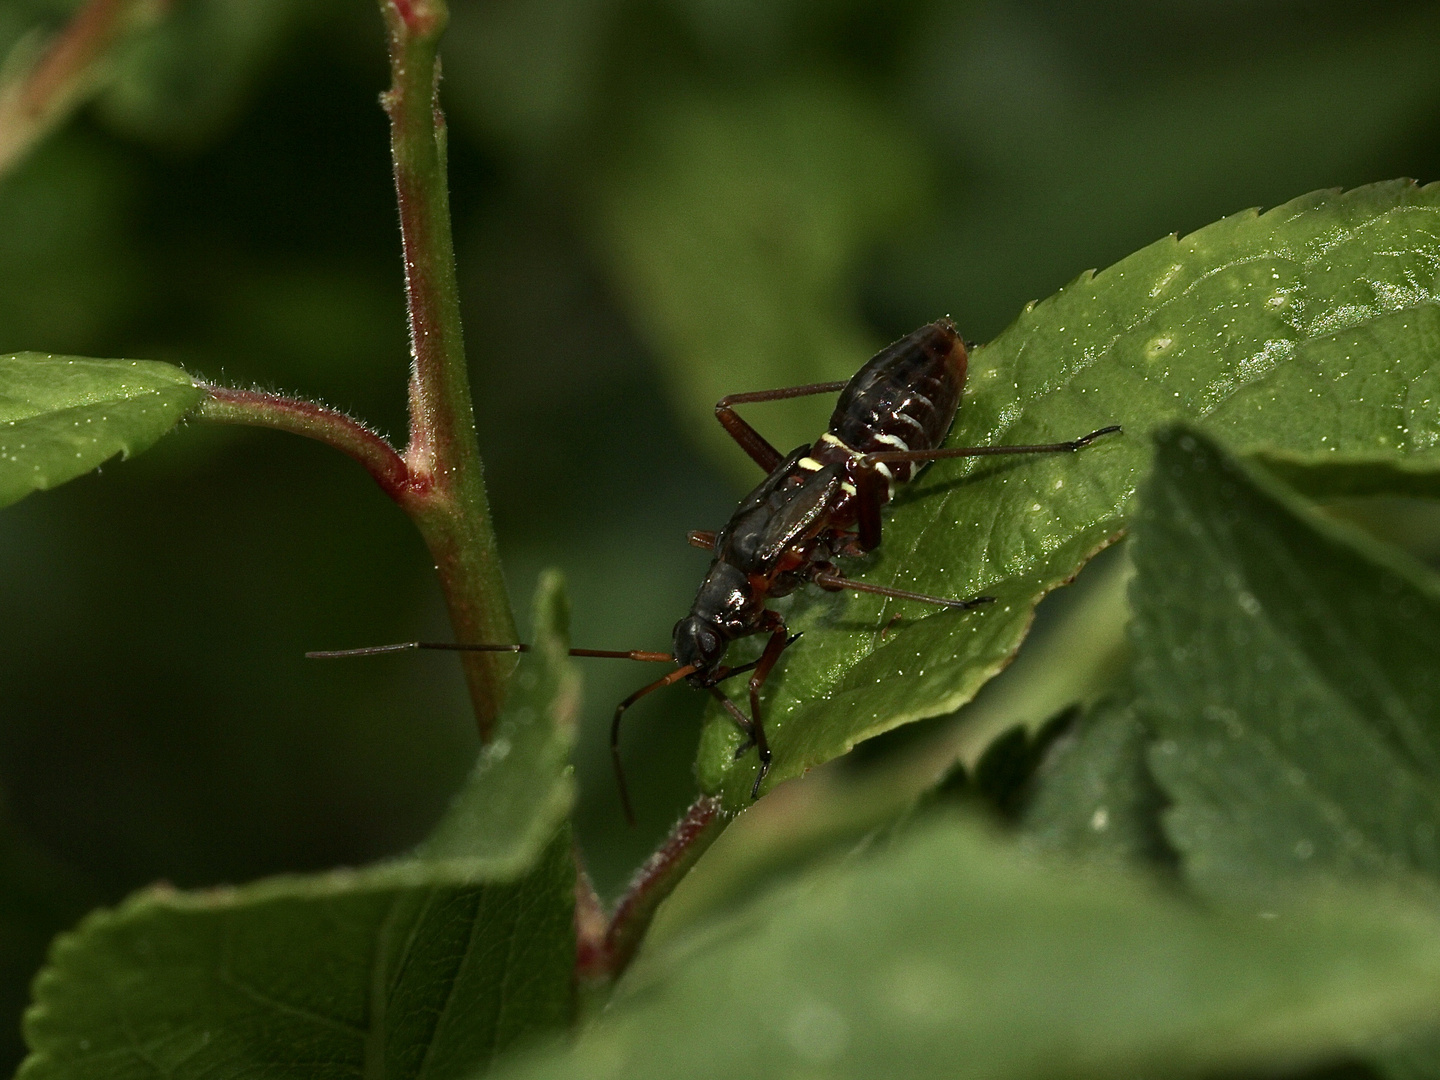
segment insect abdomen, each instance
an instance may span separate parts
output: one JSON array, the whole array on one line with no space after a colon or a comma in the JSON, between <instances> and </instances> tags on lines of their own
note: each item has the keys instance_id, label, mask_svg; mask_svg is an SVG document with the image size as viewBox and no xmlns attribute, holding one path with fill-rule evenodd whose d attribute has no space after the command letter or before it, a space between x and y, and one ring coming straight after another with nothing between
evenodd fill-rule
<instances>
[{"instance_id":1,"label":"insect abdomen","mask_svg":"<svg viewBox=\"0 0 1440 1080\"><path fill-rule=\"evenodd\" d=\"M963 341L947 318L925 326L894 343L864 365L842 392L830 422L829 434L855 452L872 453L893 450L928 450L941 445L953 421L966 378L967 353ZM909 480L915 469L908 461L891 466L896 481Z\"/></svg>"}]
</instances>

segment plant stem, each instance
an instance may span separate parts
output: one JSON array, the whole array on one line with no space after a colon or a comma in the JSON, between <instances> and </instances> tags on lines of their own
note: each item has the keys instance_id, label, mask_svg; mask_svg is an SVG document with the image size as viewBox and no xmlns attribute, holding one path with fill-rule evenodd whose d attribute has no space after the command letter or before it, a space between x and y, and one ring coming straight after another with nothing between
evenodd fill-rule
<instances>
[{"instance_id":1,"label":"plant stem","mask_svg":"<svg viewBox=\"0 0 1440 1080\"><path fill-rule=\"evenodd\" d=\"M128 33L162 14L169 5L169 0L89 0L35 61L21 68L0 87L0 175L9 171L43 135L59 123L95 89L101 62Z\"/></svg>"},{"instance_id":2,"label":"plant stem","mask_svg":"<svg viewBox=\"0 0 1440 1080\"><path fill-rule=\"evenodd\" d=\"M446 174L446 130L438 102L438 41L449 16L443 0L380 0L389 35L392 84L382 101L391 123L392 158L401 225L412 354L410 389L411 436L404 457L412 481L426 492L410 511L434 558L457 641L513 642L516 632L490 519L474 420L460 318ZM514 657L493 653L468 653L462 659L481 736L488 739Z\"/></svg>"},{"instance_id":3,"label":"plant stem","mask_svg":"<svg viewBox=\"0 0 1440 1080\"><path fill-rule=\"evenodd\" d=\"M215 422L267 427L306 436L338 449L361 464L389 496L404 507L416 501L417 491L404 461L387 440L351 417L317 403L253 390L241 390L200 383L200 387L210 395L197 410L198 417Z\"/></svg>"},{"instance_id":4,"label":"plant stem","mask_svg":"<svg viewBox=\"0 0 1440 1080\"><path fill-rule=\"evenodd\" d=\"M580 923L579 948L577 952L577 979L582 988L603 985L619 977L633 958L659 906L670 894L700 856L724 830L732 818L722 812L721 799L705 795L694 802L663 843L638 870L612 913L602 943L582 932L594 923L593 916Z\"/></svg>"}]
</instances>

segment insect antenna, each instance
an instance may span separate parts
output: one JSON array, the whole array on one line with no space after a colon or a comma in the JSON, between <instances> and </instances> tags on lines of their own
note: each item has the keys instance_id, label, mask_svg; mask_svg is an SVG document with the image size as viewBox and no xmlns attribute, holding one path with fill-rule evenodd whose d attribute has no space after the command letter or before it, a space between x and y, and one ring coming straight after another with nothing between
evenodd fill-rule
<instances>
[{"instance_id":1,"label":"insect antenna","mask_svg":"<svg viewBox=\"0 0 1440 1080\"><path fill-rule=\"evenodd\" d=\"M497 652L520 653L533 651L530 644L498 644L413 641L340 650L319 650L306 652L305 657L311 659L341 659L373 656L420 650L463 652ZM687 665L640 689L622 701L616 709L611 730L611 756L622 805L628 823L633 827L635 819L619 754L619 731L623 713L635 702L654 691L670 685L694 673L695 665ZM668 652L640 650L604 650L573 648L568 650L568 655L577 657L633 660L646 662L675 663L674 657ZM723 670L716 681L751 670L756 665L752 663Z\"/></svg>"},{"instance_id":2,"label":"insect antenna","mask_svg":"<svg viewBox=\"0 0 1440 1080\"><path fill-rule=\"evenodd\" d=\"M305 657L311 659L335 659L381 655L418 650L473 652L502 652L519 653L532 651L532 646L525 644L484 644L416 641L341 650L306 651ZM579 657L622 659L650 662L674 663L674 657L668 652L637 650L602 650L571 648L567 655Z\"/></svg>"}]
</instances>

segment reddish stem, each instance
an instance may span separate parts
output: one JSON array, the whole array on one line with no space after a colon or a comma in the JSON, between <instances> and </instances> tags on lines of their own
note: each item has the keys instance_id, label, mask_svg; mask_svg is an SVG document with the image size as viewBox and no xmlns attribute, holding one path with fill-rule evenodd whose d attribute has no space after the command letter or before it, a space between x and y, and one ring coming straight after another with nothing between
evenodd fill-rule
<instances>
[{"instance_id":1,"label":"reddish stem","mask_svg":"<svg viewBox=\"0 0 1440 1080\"><path fill-rule=\"evenodd\" d=\"M211 396L200 407L199 416L212 421L272 428L306 436L336 448L361 464L392 499L404 507L424 492L424 487L412 477L403 459L386 439L350 416L317 403L256 390L246 390L203 384L198 385Z\"/></svg>"},{"instance_id":2,"label":"reddish stem","mask_svg":"<svg viewBox=\"0 0 1440 1080\"><path fill-rule=\"evenodd\" d=\"M396 10L400 17L412 31L416 28L415 15L408 0L394 0L394 5Z\"/></svg>"},{"instance_id":3,"label":"reddish stem","mask_svg":"<svg viewBox=\"0 0 1440 1080\"><path fill-rule=\"evenodd\" d=\"M403 455L412 478L428 485L426 496L411 512L432 554L457 640L471 642L510 642L516 633L490 518L475 427L461 323L446 172L446 132L438 101L438 40L449 14L442 0L380 0L389 33L392 84L381 100L391 121L392 158L400 219L413 361L410 385L411 440ZM488 740L514 660L506 654L473 652L462 658L480 735Z\"/></svg>"},{"instance_id":4,"label":"reddish stem","mask_svg":"<svg viewBox=\"0 0 1440 1080\"><path fill-rule=\"evenodd\" d=\"M606 969L606 939L609 927L607 915L577 848L574 853L576 870L575 897L576 980L588 985L597 981L593 973Z\"/></svg>"},{"instance_id":5,"label":"reddish stem","mask_svg":"<svg viewBox=\"0 0 1440 1080\"><path fill-rule=\"evenodd\" d=\"M700 856L727 826L731 818L722 812L720 798L704 796L696 800L672 830L665 841L638 870L611 915L603 940L581 938L577 944L577 977L580 984L593 986L610 982L620 975L630 963L660 904L667 898Z\"/></svg>"}]
</instances>

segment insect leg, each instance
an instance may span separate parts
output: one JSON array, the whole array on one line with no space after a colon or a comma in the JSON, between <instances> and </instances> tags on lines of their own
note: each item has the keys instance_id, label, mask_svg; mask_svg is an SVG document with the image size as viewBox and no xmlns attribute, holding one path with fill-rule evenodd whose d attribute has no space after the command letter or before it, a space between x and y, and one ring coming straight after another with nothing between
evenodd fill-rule
<instances>
[{"instance_id":1,"label":"insect leg","mask_svg":"<svg viewBox=\"0 0 1440 1080\"><path fill-rule=\"evenodd\" d=\"M1034 454L1072 452L1082 449L1104 435L1122 431L1120 425L1111 425L1092 432L1075 440L1045 444L1006 446L952 447L914 451L889 451L866 454L858 460L866 464L885 464L907 462L917 463L951 458L1019 454Z\"/></svg>"},{"instance_id":2,"label":"insect leg","mask_svg":"<svg viewBox=\"0 0 1440 1080\"><path fill-rule=\"evenodd\" d=\"M707 550L713 550L717 533L710 531L693 530L687 533L687 542L692 546Z\"/></svg>"},{"instance_id":3,"label":"insect leg","mask_svg":"<svg viewBox=\"0 0 1440 1080\"><path fill-rule=\"evenodd\" d=\"M754 461L768 474L783 460L783 455L732 409L734 405L771 401L836 392L844 388L848 381L839 381L782 388L766 391L751 392L728 395L717 402L715 409L717 420Z\"/></svg>"},{"instance_id":4,"label":"insect leg","mask_svg":"<svg viewBox=\"0 0 1440 1080\"><path fill-rule=\"evenodd\" d=\"M790 642L787 629L782 617L773 612L769 612L770 618L766 620L771 630L771 636L749 681L748 687L751 710L751 733L755 743L760 764L751 792L752 801L758 798L760 787L769 769L772 755L765 735L759 701L759 692L781 654Z\"/></svg>"},{"instance_id":5,"label":"insect leg","mask_svg":"<svg viewBox=\"0 0 1440 1080\"><path fill-rule=\"evenodd\" d=\"M656 690L669 686L695 673L694 664L681 667L630 695L617 706L613 718L610 736L611 757L623 810L628 823L633 827L635 820L621 761L619 745L621 720L626 710L637 701Z\"/></svg>"},{"instance_id":6,"label":"insect leg","mask_svg":"<svg viewBox=\"0 0 1440 1080\"><path fill-rule=\"evenodd\" d=\"M981 596L963 600L938 597L906 591L855 580L845 577L837 572L818 570L810 575L810 580L821 587L831 590L847 589L880 595L892 598L918 601L961 610L965 610L993 602L995 597Z\"/></svg>"},{"instance_id":7,"label":"insect leg","mask_svg":"<svg viewBox=\"0 0 1440 1080\"><path fill-rule=\"evenodd\" d=\"M851 470L851 475L855 482L857 505L858 544L863 553L873 550L881 543L881 507L888 497L888 481L877 468L860 466Z\"/></svg>"},{"instance_id":8,"label":"insect leg","mask_svg":"<svg viewBox=\"0 0 1440 1080\"><path fill-rule=\"evenodd\" d=\"M731 699L718 690L718 683L738 675L752 671L760 665L761 659L756 659L740 666L722 668L714 678L709 688L711 692L722 704L746 738L733 754L736 760L757 744L753 726L750 721ZM787 639L783 648L787 648L803 635L797 632Z\"/></svg>"},{"instance_id":9,"label":"insect leg","mask_svg":"<svg viewBox=\"0 0 1440 1080\"><path fill-rule=\"evenodd\" d=\"M745 735L745 739L736 750L733 756L736 760L756 744L753 725L736 704L717 687L712 685L709 690L727 711L741 732Z\"/></svg>"}]
</instances>

